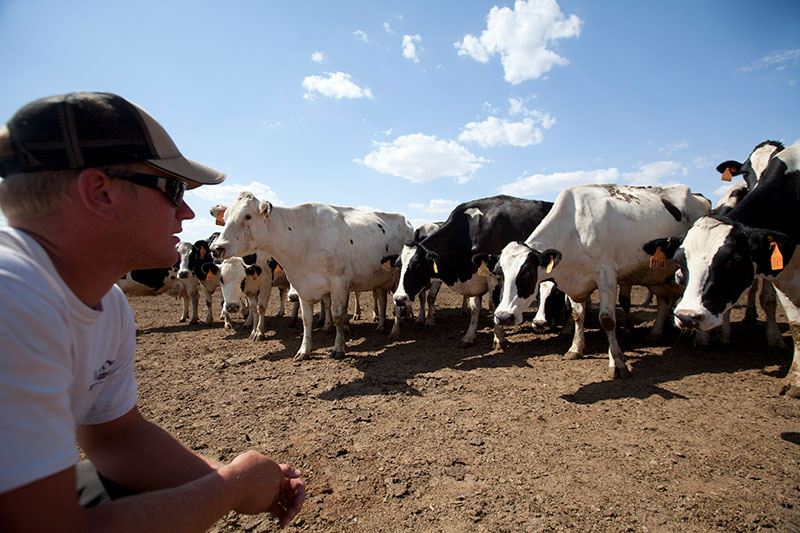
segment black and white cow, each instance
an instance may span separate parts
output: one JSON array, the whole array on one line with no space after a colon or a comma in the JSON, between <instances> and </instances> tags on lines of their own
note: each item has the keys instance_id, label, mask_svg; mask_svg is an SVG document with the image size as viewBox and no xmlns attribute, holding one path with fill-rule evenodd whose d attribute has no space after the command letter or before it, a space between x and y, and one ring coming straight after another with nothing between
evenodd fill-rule
<instances>
[{"instance_id":1,"label":"black and white cow","mask_svg":"<svg viewBox=\"0 0 800 533\"><path fill-rule=\"evenodd\" d=\"M273 282L273 273L269 265L270 258L263 253L259 253L251 261L247 262L241 257L231 257L224 260L218 265L212 263L207 267L218 279L222 291L226 316L226 327L229 327L229 315L240 311L240 302L245 301L249 309L247 323L252 322L251 340L256 341L263 340L265 336L265 319Z\"/></svg>"},{"instance_id":2,"label":"black and white cow","mask_svg":"<svg viewBox=\"0 0 800 533\"><path fill-rule=\"evenodd\" d=\"M800 144L780 151L770 159L757 184L746 197L725 216L709 216L698 219L686 233L677 237L655 239L646 243L643 250L650 252L660 247L668 257L674 257L681 269L680 274L686 287L681 301L674 311L675 322L679 327L709 330L721 324L723 313L730 308L753 282L755 276L765 276L773 282L788 319L794 346L793 362L781 387L781 393L800 399L800 260L794 252L800 237Z\"/></svg>"},{"instance_id":3,"label":"black and white cow","mask_svg":"<svg viewBox=\"0 0 800 533\"><path fill-rule=\"evenodd\" d=\"M467 331L461 340L463 345L473 344L476 335L482 297L491 290L491 281L488 276L478 274L480 262L474 264L473 256L484 254L498 254L508 242L524 238L539 224L552 207L553 203L500 195L462 203L453 210L442 227L419 242L412 242L405 245L395 264L401 269L399 285L394 295L396 305L410 305L416 295L434 279L438 279L470 298L471 320ZM500 350L503 346L504 336L502 327L496 326L494 330L493 347Z\"/></svg>"},{"instance_id":4,"label":"black and white cow","mask_svg":"<svg viewBox=\"0 0 800 533\"><path fill-rule=\"evenodd\" d=\"M499 324L520 324L522 313L534 298L539 279L552 277L571 300L575 327L572 345L565 357L571 359L582 357L585 347L584 332L585 302L596 288L599 293L599 321L609 341L609 376L614 377L628 377L630 373L625 363L625 358L616 338L616 301L617 285L632 284L649 286L658 297L659 312L651 334L659 335L669 307L669 300L679 295L680 289L672 280L676 265L667 265L662 269L650 269L650 259L637 243L646 242L651 235L663 234L665 228L672 228L676 233L689 227L696 218L709 212L710 202L701 196L692 194L686 186L676 185L665 187L636 187L608 184L573 186L561 192L549 214L524 242L511 242L491 264L502 289L500 302L495 311L495 321Z\"/></svg>"},{"instance_id":5,"label":"black and white cow","mask_svg":"<svg viewBox=\"0 0 800 533\"><path fill-rule=\"evenodd\" d=\"M185 241L179 243L177 247L179 258L178 278L184 285L189 296L192 309L192 316L190 323L198 323L198 300L201 295L205 301L207 310L206 323L210 325L213 321L212 308L212 296L219 284L216 279L208 274L209 270L203 266L213 263L213 257L210 250L209 241L213 241L217 234L215 232L209 240L198 240L194 244Z\"/></svg>"},{"instance_id":6,"label":"black and white cow","mask_svg":"<svg viewBox=\"0 0 800 533\"><path fill-rule=\"evenodd\" d=\"M285 270L288 279L300 298L304 328L303 340L294 360L305 359L311 352L312 305L327 294L331 294L331 309L336 335L333 351L334 356L343 356L345 352L344 331L347 319L347 305L350 291L378 290L374 294L379 301L379 331L385 327L387 292L395 287L398 274L391 269L385 271L380 260L385 256L399 253L403 244L412 238L413 229L402 214L360 210L317 203L310 203L288 208L273 206L270 202L258 200L252 193L242 191L232 206L223 212L224 227L211 249L217 257L227 257L263 251L275 258Z\"/></svg>"},{"instance_id":7,"label":"black and white cow","mask_svg":"<svg viewBox=\"0 0 800 533\"><path fill-rule=\"evenodd\" d=\"M166 294L183 300L183 307L180 322L184 322L189 318L190 300L189 295L186 291L184 286L177 277L179 261L173 267L134 270L124 275L117 284L127 296L153 296Z\"/></svg>"}]
</instances>

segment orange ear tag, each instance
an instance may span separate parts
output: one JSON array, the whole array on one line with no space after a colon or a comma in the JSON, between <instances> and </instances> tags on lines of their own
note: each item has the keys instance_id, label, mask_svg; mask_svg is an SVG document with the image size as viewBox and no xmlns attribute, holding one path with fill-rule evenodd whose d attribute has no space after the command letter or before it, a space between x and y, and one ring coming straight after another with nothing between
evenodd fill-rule
<instances>
[{"instance_id":1,"label":"orange ear tag","mask_svg":"<svg viewBox=\"0 0 800 533\"><path fill-rule=\"evenodd\" d=\"M206 252L204 248L201 248L199 252L200 258L201 260L205 258L205 256Z\"/></svg>"},{"instance_id":2,"label":"orange ear tag","mask_svg":"<svg viewBox=\"0 0 800 533\"><path fill-rule=\"evenodd\" d=\"M274 274L281 274L279 273L283 272L281 267L280 265L276 265L276 267L274 271Z\"/></svg>"},{"instance_id":3,"label":"orange ear tag","mask_svg":"<svg viewBox=\"0 0 800 533\"><path fill-rule=\"evenodd\" d=\"M209 280L214 279L215 276L214 276L213 272L209 271L207 275L207 279Z\"/></svg>"},{"instance_id":4,"label":"orange ear tag","mask_svg":"<svg viewBox=\"0 0 800 533\"><path fill-rule=\"evenodd\" d=\"M216 218L216 225L220 226L224 226L225 225L223 215L225 214L223 213L219 213Z\"/></svg>"},{"instance_id":5,"label":"orange ear tag","mask_svg":"<svg viewBox=\"0 0 800 533\"><path fill-rule=\"evenodd\" d=\"M253 274L253 278L256 279L258 279L259 276L258 272L254 270Z\"/></svg>"},{"instance_id":6,"label":"orange ear tag","mask_svg":"<svg viewBox=\"0 0 800 533\"><path fill-rule=\"evenodd\" d=\"M433 266L433 270L435 274L438 274L438 266L436 262L434 260Z\"/></svg>"},{"instance_id":7,"label":"orange ear tag","mask_svg":"<svg viewBox=\"0 0 800 533\"><path fill-rule=\"evenodd\" d=\"M653 269L658 269L658 270L666 268L666 256L659 245L653 255L650 259L650 268Z\"/></svg>"},{"instance_id":8,"label":"orange ear tag","mask_svg":"<svg viewBox=\"0 0 800 533\"><path fill-rule=\"evenodd\" d=\"M477 272L480 276L485 277L489 277L491 274L485 261L483 261Z\"/></svg>"},{"instance_id":9,"label":"orange ear tag","mask_svg":"<svg viewBox=\"0 0 800 533\"><path fill-rule=\"evenodd\" d=\"M554 257L551 256L550 260L546 269L546 273L550 274L554 266Z\"/></svg>"},{"instance_id":10,"label":"orange ear tag","mask_svg":"<svg viewBox=\"0 0 800 533\"><path fill-rule=\"evenodd\" d=\"M784 268L783 259L782 255L780 251L777 243L773 241L769 244L772 251L770 260L771 270L781 270Z\"/></svg>"},{"instance_id":11,"label":"orange ear tag","mask_svg":"<svg viewBox=\"0 0 800 533\"><path fill-rule=\"evenodd\" d=\"M391 261L387 260L382 263L382 270L386 272L390 272L391 268Z\"/></svg>"},{"instance_id":12,"label":"orange ear tag","mask_svg":"<svg viewBox=\"0 0 800 533\"><path fill-rule=\"evenodd\" d=\"M730 168L726 168L724 172L721 176L721 180L723 181L730 182L732 179L733 175Z\"/></svg>"}]
</instances>

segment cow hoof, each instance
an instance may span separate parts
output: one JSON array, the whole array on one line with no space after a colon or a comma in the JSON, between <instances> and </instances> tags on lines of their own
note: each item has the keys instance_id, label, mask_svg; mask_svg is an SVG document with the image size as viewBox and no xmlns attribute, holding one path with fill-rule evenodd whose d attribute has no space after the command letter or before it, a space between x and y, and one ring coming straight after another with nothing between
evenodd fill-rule
<instances>
[{"instance_id":1,"label":"cow hoof","mask_svg":"<svg viewBox=\"0 0 800 533\"><path fill-rule=\"evenodd\" d=\"M780 395L784 395L788 397L796 399L800 399L800 387L792 383L784 382L779 393Z\"/></svg>"},{"instance_id":2,"label":"cow hoof","mask_svg":"<svg viewBox=\"0 0 800 533\"><path fill-rule=\"evenodd\" d=\"M497 340L493 341L493 349L500 352L504 351L504 350L508 344L508 342L506 341L500 341Z\"/></svg>"},{"instance_id":3,"label":"cow hoof","mask_svg":"<svg viewBox=\"0 0 800 533\"><path fill-rule=\"evenodd\" d=\"M744 323L750 325L755 325L757 322L757 316L754 312L747 311L742 321Z\"/></svg>"},{"instance_id":4,"label":"cow hoof","mask_svg":"<svg viewBox=\"0 0 800 533\"><path fill-rule=\"evenodd\" d=\"M578 352L574 351L569 351L564 355L564 359L567 360L575 360L580 359L582 358L582 354Z\"/></svg>"},{"instance_id":5,"label":"cow hoof","mask_svg":"<svg viewBox=\"0 0 800 533\"><path fill-rule=\"evenodd\" d=\"M189 324L191 325L195 325L199 322L198 321L197 319L193 319L189 321Z\"/></svg>"},{"instance_id":6,"label":"cow hoof","mask_svg":"<svg viewBox=\"0 0 800 533\"><path fill-rule=\"evenodd\" d=\"M332 353L332 357L335 359L343 359L345 356L345 351L343 350L333 350Z\"/></svg>"},{"instance_id":7,"label":"cow hoof","mask_svg":"<svg viewBox=\"0 0 800 533\"><path fill-rule=\"evenodd\" d=\"M391 333L388 337L388 343L392 343L399 339L399 334L395 333Z\"/></svg>"},{"instance_id":8,"label":"cow hoof","mask_svg":"<svg viewBox=\"0 0 800 533\"><path fill-rule=\"evenodd\" d=\"M472 346L474 341L472 340L461 339L459 344L461 348L466 348Z\"/></svg>"},{"instance_id":9,"label":"cow hoof","mask_svg":"<svg viewBox=\"0 0 800 533\"><path fill-rule=\"evenodd\" d=\"M786 345L781 337L776 338L778 339L768 339L768 344L767 342L768 347L777 349L781 350L785 350L786 349Z\"/></svg>"},{"instance_id":10,"label":"cow hoof","mask_svg":"<svg viewBox=\"0 0 800 533\"><path fill-rule=\"evenodd\" d=\"M629 370L626 365L620 367L616 367L608 366L608 374L609 378L614 379L620 378L621 379L626 379L630 378L631 374Z\"/></svg>"},{"instance_id":11,"label":"cow hoof","mask_svg":"<svg viewBox=\"0 0 800 533\"><path fill-rule=\"evenodd\" d=\"M296 352L298 353L294 356L293 361L300 361L308 358L309 354L301 352Z\"/></svg>"}]
</instances>

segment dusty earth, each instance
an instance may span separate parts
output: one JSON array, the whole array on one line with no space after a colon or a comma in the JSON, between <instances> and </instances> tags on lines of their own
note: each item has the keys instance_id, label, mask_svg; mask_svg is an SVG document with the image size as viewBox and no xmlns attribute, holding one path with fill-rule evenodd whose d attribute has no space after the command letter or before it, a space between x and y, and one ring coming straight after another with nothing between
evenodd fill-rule
<instances>
[{"instance_id":1,"label":"dusty earth","mask_svg":"<svg viewBox=\"0 0 800 533\"><path fill-rule=\"evenodd\" d=\"M399 342L386 345L387 334L376 332L371 311L354 321L345 359L331 359L332 334L314 330L314 356L297 364L291 360L300 344L301 326L289 326L289 318L274 318L278 306L273 294L266 342L252 343L245 332L224 330L219 320L211 326L179 324L179 303L167 296L131 298L138 331L137 371L142 411L200 453L226 461L251 448L303 469L308 489L307 501L291 528L313 532L438 531L800 531L800 401L778 396L779 380L786 372L792 354L765 348L763 315L755 327L734 322L731 347L694 348L690 336L671 329L660 343L648 343L646 332L654 317L655 307L640 307L645 293L634 290L635 331L619 337L634 376L625 381L606 379L606 340L595 319L588 318L587 357L576 361L562 360L571 340L557 334L535 335L528 324L510 330L510 346L503 352L491 352L490 317L485 310L475 346L461 349L458 342L469 321L460 312L460 296L446 289L440 294L436 328L429 331L404 321ZM211 529L216 532L278 530L273 518L228 514ZM782 311L779 320L786 344L792 344ZM371 310L371 297L363 294L362 305ZM744 309L737 307L733 320L740 320Z\"/></svg>"}]
</instances>

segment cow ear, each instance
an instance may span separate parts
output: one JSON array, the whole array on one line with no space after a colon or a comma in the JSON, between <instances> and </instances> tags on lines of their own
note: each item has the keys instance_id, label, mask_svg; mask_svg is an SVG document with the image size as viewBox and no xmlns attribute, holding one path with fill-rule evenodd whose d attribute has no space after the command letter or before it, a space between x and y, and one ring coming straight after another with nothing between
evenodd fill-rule
<instances>
[{"instance_id":1,"label":"cow ear","mask_svg":"<svg viewBox=\"0 0 800 533\"><path fill-rule=\"evenodd\" d=\"M245 265L254 265L257 259L257 254L254 254L256 253L245 256L243 256L242 259Z\"/></svg>"},{"instance_id":2,"label":"cow ear","mask_svg":"<svg viewBox=\"0 0 800 533\"><path fill-rule=\"evenodd\" d=\"M490 272L493 271L499 259L499 256L493 254L485 253L479 253L472 256L471 260L474 266L479 267L484 263Z\"/></svg>"},{"instance_id":3,"label":"cow ear","mask_svg":"<svg viewBox=\"0 0 800 533\"><path fill-rule=\"evenodd\" d=\"M540 253L534 252L537 256L541 266L546 268L546 272L550 273L554 267L556 267L560 262L562 258L562 255L560 251L553 249L548 249Z\"/></svg>"},{"instance_id":4,"label":"cow ear","mask_svg":"<svg viewBox=\"0 0 800 533\"><path fill-rule=\"evenodd\" d=\"M745 228L744 232L748 240L751 257L756 266L757 274L778 275L789 262L794 252L795 244L794 240L786 234L760 229Z\"/></svg>"},{"instance_id":5,"label":"cow ear","mask_svg":"<svg viewBox=\"0 0 800 533\"><path fill-rule=\"evenodd\" d=\"M210 209L210 213L216 220L216 225L224 226L224 214L226 210L226 206L220 205L219 204L214 206Z\"/></svg>"},{"instance_id":6,"label":"cow ear","mask_svg":"<svg viewBox=\"0 0 800 533\"><path fill-rule=\"evenodd\" d=\"M730 176L734 176L741 173L742 164L740 162L731 160L720 163L715 169L721 174L729 173Z\"/></svg>"},{"instance_id":7,"label":"cow ear","mask_svg":"<svg viewBox=\"0 0 800 533\"><path fill-rule=\"evenodd\" d=\"M383 270L388 271L394 266L397 266L396 262L400 256L397 254L388 255L383 257L380 262Z\"/></svg>"},{"instance_id":8,"label":"cow ear","mask_svg":"<svg viewBox=\"0 0 800 533\"><path fill-rule=\"evenodd\" d=\"M664 254L666 259L672 259L675 253L682 244L686 234L675 237L654 239L644 244L643 249L649 256L653 256L656 252L659 247Z\"/></svg>"},{"instance_id":9,"label":"cow ear","mask_svg":"<svg viewBox=\"0 0 800 533\"><path fill-rule=\"evenodd\" d=\"M269 216L270 215L273 208L272 204L270 202L265 200L266 201L261 201L259 205L259 211L265 218Z\"/></svg>"}]
</instances>

